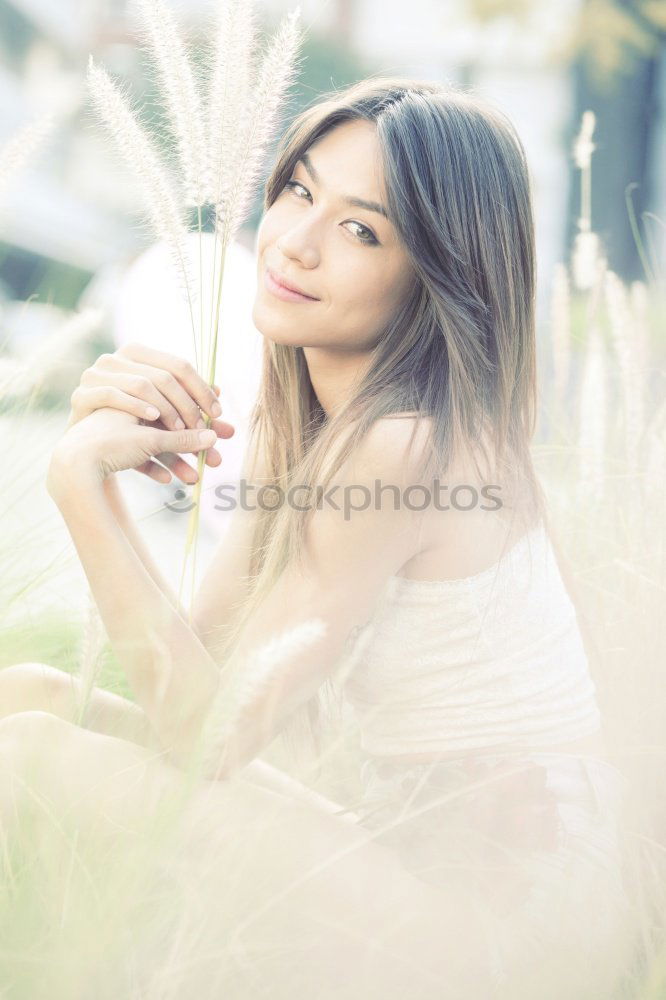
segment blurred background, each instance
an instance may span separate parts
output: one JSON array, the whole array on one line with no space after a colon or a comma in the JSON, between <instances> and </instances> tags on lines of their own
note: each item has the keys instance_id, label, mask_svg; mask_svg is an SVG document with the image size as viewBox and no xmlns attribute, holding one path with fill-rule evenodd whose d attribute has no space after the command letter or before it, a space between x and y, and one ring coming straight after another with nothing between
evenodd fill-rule
<instances>
[{"instance_id":1,"label":"blurred background","mask_svg":"<svg viewBox=\"0 0 666 1000\"><path fill-rule=\"evenodd\" d=\"M625 189L630 182L637 185L633 198L637 217L648 211L663 219L666 200L666 6L662 0L562 0L557 5L535 0L416 0L408 6L395 0L303 0L301 21L306 31L303 66L294 91L294 109L310 103L319 92L379 71L404 73L468 85L502 105L518 126L531 162L539 227L539 257L545 281L555 261L563 259L574 231L579 202L570 151L583 109L592 108L597 118L593 212L595 227L607 243L610 267L624 279L644 277L625 207ZM117 276L139 251L139 243L126 222L141 207L131 184L119 183L119 165L108 154L107 139L89 118L84 78L89 53L148 107L158 104L145 54L140 50L131 5L118 0L0 0L0 140L41 112L54 111L62 118L56 134L32 169L26 169L13 185L11 203L0 228L3 255L2 290L6 302L31 296L64 308L74 308L94 278ZM195 60L213 10L210 2L181 0L175 9ZM263 0L256 5L270 31L293 3ZM260 189L240 240L249 248L261 211ZM663 240L663 226L650 225L652 239Z\"/></svg>"},{"instance_id":2,"label":"blurred background","mask_svg":"<svg viewBox=\"0 0 666 1000\"><path fill-rule=\"evenodd\" d=\"M379 72L403 74L462 85L499 106L512 119L525 145L532 178L537 234L540 415L533 453L551 502L553 521L565 555L611 745L634 782L636 813L635 874L650 870L652 882L663 886L666 805L663 784L666 724L664 599L666 595L665 223L666 217L666 0L312 0L302 0L303 58L285 110L284 123L324 92ZM94 661L99 682L129 695L124 677L107 646L67 532L43 485L50 452L67 422L70 394L94 358L131 339L192 357L179 296L164 248L147 238L141 192L90 109L85 78L89 54L126 88L166 151L165 114L149 57L140 45L133 8L122 0L0 0L0 428L6 468L1 483L0 665L36 659L76 671ZM224 448L222 468L206 472L198 568L201 573L226 524L211 502L213 487L238 475L247 418L258 383L261 337L250 320L255 286L254 242L262 210L263 183L272 161L270 152L250 210L228 255L217 379L225 416L238 430ZM160 485L130 471L121 475L124 492L160 566L175 583L182 561L186 517L173 508L181 484ZM642 998L666 996L661 928L666 891L640 913L645 954ZM216 5L184 0L173 8L195 64L199 63ZM23 127L52 113L56 125L30 150L10 145ZM256 4L266 35L273 33L293 2L262 0ZM335 775L324 790L335 796Z\"/></svg>"},{"instance_id":3,"label":"blurred background","mask_svg":"<svg viewBox=\"0 0 666 1000\"><path fill-rule=\"evenodd\" d=\"M599 237L610 269L624 282L652 280L653 291L663 293L663 269L648 262L663 260L666 194L666 3L662 0L560 0L416 0L408 6L395 0L304 0L300 19L305 35L298 78L284 107L284 122L326 90L345 85L373 72L402 73L464 85L500 106L513 120L526 147L532 176L537 229L539 350L543 384L553 383L551 312L559 265L569 261L581 214L581 171L572 153L586 108L595 115L591 200L587 224ZM191 338L182 330L182 310L163 247L153 246L145 231L141 190L90 107L84 78L89 54L123 85L166 151L170 142L150 56L141 45L133 6L120 0L0 0L0 147L26 125L53 113L56 126L29 152L0 189L0 361L5 363L5 408L13 367L39 350L43 377L31 386L31 412L38 412L39 434L59 433L63 409L85 363L131 339L192 356ZM218 373L226 416L238 429L226 449L228 474L239 467L245 422L258 382L261 341L249 318L254 293L253 246L261 211L263 183L257 185L252 207L228 256ZM173 9L197 66L216 10L211 2L183 0ZM173 495L178 484L163 489L129 474L124 481L150 505ZM268 35L292 5L282 0L262 0L255 6ZM210 505L203 507L202 568L213 537L224 531L225 517L210 517ZM664 387L652 371L649 389L658 396ZM575 349L566 360L575 371L581 354ZM542 418L546 427L553 415L545 408ZM209 487L222 480L209 471ZM75 568L72 588L83 583ZM275 143L264 161L267 174ZM74 329L57 329L78 318ZM26 434L34 421L25 413ZM166 523L158 512L153 524Z\"/></svg>"}]
</instances>

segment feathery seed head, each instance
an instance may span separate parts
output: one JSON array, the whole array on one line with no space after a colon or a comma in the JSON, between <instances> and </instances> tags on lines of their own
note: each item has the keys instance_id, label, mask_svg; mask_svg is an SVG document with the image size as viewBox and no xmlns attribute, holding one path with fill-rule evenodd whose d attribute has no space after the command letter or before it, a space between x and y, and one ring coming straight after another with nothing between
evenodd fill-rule
<instances>
[{"instance_id":1,"label":"feathery seed head","mask_svg":"<svg viewBox=\"0 0 666 1000\"><path fill-rule=\"evenodd\" d=\"M44 142L53 132L57 123L57 117L52 114L47 114L20 128L0 149L0 201L16 174L30 161L32 156Z\"/></svg>"},{"instance_id":2,"label":"feathery seed head","mask_svg":"<svg viewBox=\"0 0 666 1000\"><path fill-rule=\"evenodd\" d=\"M254 97L245 127L241 128L230 159L229 171L225 173L220 200L216 205L218 219L217 226L225 247L231 241L248 211L250 199L260 171L267 144L273 135L278 123L278 111L296 74L296 57L300 41L300 33L296 22L301 9L297 7L286 16L264 54L253 89Z\"/></svg>"},{"instance_id":3,"label":"feathery seed head","mask_svg":"<svg viewBox=\"0 0 666 1000\"><path fill-rule=\"evenodd\" d=\"M581 128L574 142L573 154L576 165L579 169L585 169L590 167L592 154L596 146L592 142L592 137L594 132L596 121L594 113L590 110L586 110L582 116Z\"/></svg>"},{"instance_id":4,"label":"feathery seed head","mask_svg":"<svg viewBox=\"0 0 666 1000\"><path fill-rule=\"evenodd\" d=\"M605 261L599 236L594 232L579 232L575 237L572 255L572 276L575 287L580 290L590 289L595 283L599 269L603 267Z\"/></svg>"},{"instance_id":5,"label":"feathery seed head","mask_svg":"<svg viewBox=\"0 0 666 1000\"><path fill-rule=\"evenodd\" d=\"M162 164L147 132L137 119L126 93L114 83L104 69L94 64L91 56L87 75L88 87L95 111L112 135L119 153L136 176L143 190L145 208L155 237L165 242L172 256L179 279L187 297L191 303L194 289L186 242L187 227L183 211L178 202L172 181Z\"/></svg>"},{"instance_id":6,"label":"feathery seed head","mask_svg":"<svg viewBox=\"0 0 666 1000\"><path fill-rule=\"evenodd\" d=\"M155 62L180 160L185 205L198 206L206 202L206 152L203 116L197 86L186 46L180 37L177 24L172 12L162 0L135 0L141 31Z\"/></svg>"}]
</instances>

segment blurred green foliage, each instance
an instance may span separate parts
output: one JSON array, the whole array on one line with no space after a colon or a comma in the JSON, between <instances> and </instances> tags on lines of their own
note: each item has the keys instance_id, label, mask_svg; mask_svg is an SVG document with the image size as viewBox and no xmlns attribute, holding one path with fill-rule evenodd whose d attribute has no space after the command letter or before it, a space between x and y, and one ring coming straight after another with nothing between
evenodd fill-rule
<instances>
[{"instance_id":1,"label":"blurred green foliage","mask_svg":"<svg viewBox=\"0 0 666 1000\"><path fill-rule=\"evenodd\" d=\"M83 630L81 624L62 615L41 613L34 619L28 619L23 623L4 628L0 633L0 669L15 664L25 662L36 662L45 663L70 673L77 673L79 652ZM96 685L134 700L125 675L108 642L100 653L99 672Z\"/></svg>"},{"instance_id":2,"label":"blurred green foliage","mask_svg":"<svg viewBox=\"0 0 666 1000\"><path fill-rule=\"evenodd\" d=\"M82 292L91 279L91 272L35 253L16 246L0 243L0 267L2 271L2 282L12 289L13 296L22 301L34 296L37 301L52 303L64 309L74 309Z\"/></svg>"},{"instance_id":3,"label":"blurred green foliage","mask_svg":"<svg viewBox=\"0 0 666 1000\"><path fill-rule=\"evenodd\" d=\"M611 87L614 77L633 73L637 59L656 55L666 32L666 3L662 0L583 0L568 18L561 35L553 41L552 58L562 64L569 64L582 55L587 59L598 86ZM519 25L523 25L538 4L543 4L544 0L467 0L465 11L469 18L479 24L488 24L495 20L513 20Z\"/></svg>"}]
</instances>

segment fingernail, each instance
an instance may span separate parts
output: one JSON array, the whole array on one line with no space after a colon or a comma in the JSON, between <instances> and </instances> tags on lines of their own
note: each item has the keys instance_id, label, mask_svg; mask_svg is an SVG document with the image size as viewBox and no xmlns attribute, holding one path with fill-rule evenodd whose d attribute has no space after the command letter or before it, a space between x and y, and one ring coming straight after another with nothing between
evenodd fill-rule
<instances>
[{"instance_id":1,"label":"fingernail","mask_svg":"<svg viewBox=\"0 0 666 1000\"><path fill-rule=\"evenodd\" d=\"M195 426L199 429L205 429L206 425L204 420L200 418Z\"/></svg>"},{"instance_id":2,"label":"fingernail","mask_svg":"<svg viewBox=\"0 0 666 1000\"><path fill-rule=\"evenodd\" d=\"M158 409L151 406L146 409L146 417L149 419L156 419L159 417L160 413Z\"/></svg>"},{"instance_id":3,"label":"fingernail","mask_svg":"<svg viewBox=\"0 0 666 1000\"><path fill-rule=\"evenodd\" d=\"M217 417L221 415L222 409L219 402L214 402L211 407L211 412L213 416Z\"/></svg>"},{"instance_id":4,"label":"fingernail","mask_svg":"<svg viewBox=\"0 0 666 1000\"><path fill-rule=\"evenodd\" d=\"M183 421L179 418L177 418L174 423L174 427L179 430L184 429L185 425Z\"/></svg>"},{"instance_id":5,"label":"fingernail","mask_svg":"<svg viewBox=\"0 0 666 1000\"><path fill-rule=\"evenodd\" d=\"M215 431L208 429L199 433L199 440L202 445L211 446L216 442L217 438Z\"/></svg>"}]
</instances>

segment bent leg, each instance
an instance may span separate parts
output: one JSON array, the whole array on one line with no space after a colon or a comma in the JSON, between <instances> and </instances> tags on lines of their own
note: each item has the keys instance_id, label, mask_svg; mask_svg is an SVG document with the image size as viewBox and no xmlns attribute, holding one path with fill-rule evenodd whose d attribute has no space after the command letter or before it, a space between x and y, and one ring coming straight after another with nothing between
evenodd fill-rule
<instances>
[{"instance_id":1,"label":"bent leg","mask_svg":"<svg viewBox=\"0 0 666 1000\"><path fill-rule=\"evenodd\" d=\"M77 721L83 693L80 679L62 670L41 662L24 662L0 669L0 717L33 710L47 712L71 722ZM139 705L119 695L98 687L93 687L89 694L87 711L81 724L89 730L117 737L159 751L159 742L145 713ZM340 805L317 793L270 763L257 758L243 767L242 776L245 780L286 796L299 798L330 813L340 809ZM347 822L355 821L351 815Z\"/></svg>"},{"instance_id":2,"label":"bent leg","mask_svg":"<svg viewBox=\"0 0 666 1000\"><path fill-rule=\"evenodd\" d=\"M62 670L41 662L25 662L3 668L0 672L0 718L14 714L30 711L40 711L50 713L70 722L77 721L83 697L83 686L80 679ZM81 724L94 731L114 736L158 750L159 744L150 723L140 706L117 694L94 686L89 695L87 711Z\"/></svg>"},{"instance_id":3,"label":"bent leg","mask_svg":"<svg viewBox=\"0 0 666 1000\"><path fill-rule=\"evenodd\" d=\"M389 850L370 841L366 830L356 829L306 802L293 800L235 778L221 782L203 782L187 803L175 866L181 865L177 884L190 890L189 905L183 908L182 920L190 920L190 935L205 941L183 987L196 984L198 997L242 997L256 983L281 1000L299 990L311 996L344 997L354 1000L451 997L463 1000L492 995L492 981L485 964L484 928L468 899L450 899L400 868ZM0 721L0 764L3 770L3 790L13 771L19 806L25 784L56 811L76 818L81 833L105 826L116 844L124 833L141 832L163 800L182 791L184 774L143 747L122 740L81 729L45 712L18 713Z\"/></svg>"}]
</instances>

